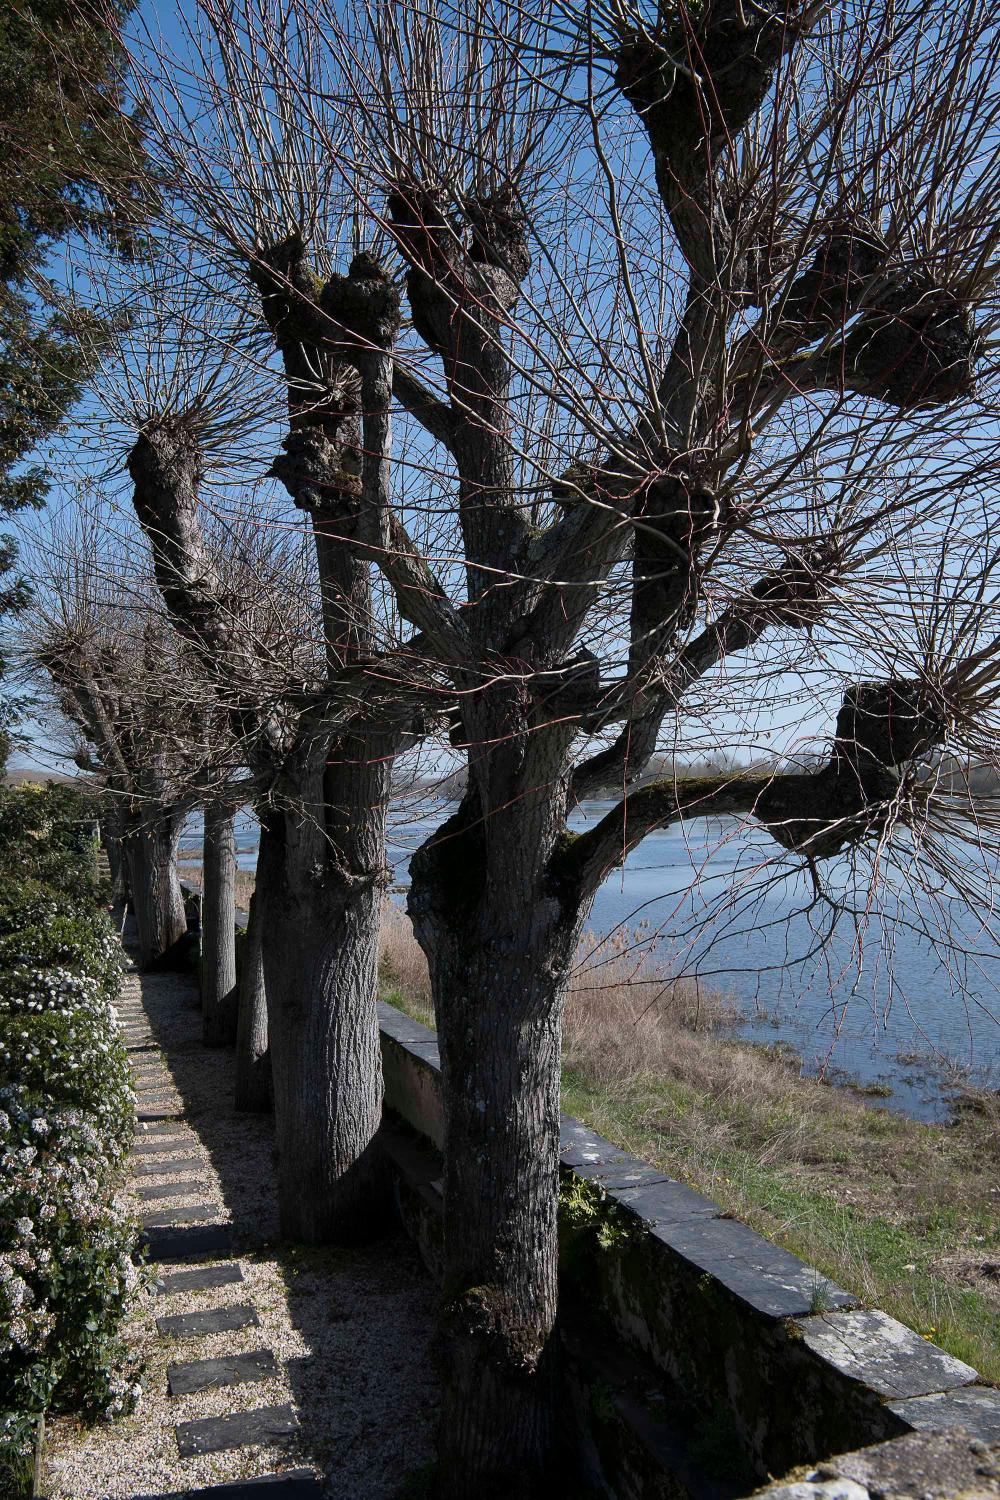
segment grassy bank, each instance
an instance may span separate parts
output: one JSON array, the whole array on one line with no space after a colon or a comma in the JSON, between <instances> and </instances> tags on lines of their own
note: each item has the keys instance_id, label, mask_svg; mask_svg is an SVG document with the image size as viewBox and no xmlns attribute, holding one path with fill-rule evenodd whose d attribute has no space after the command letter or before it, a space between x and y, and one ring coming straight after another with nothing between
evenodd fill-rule
<instances>
[{"instance_id":1,"label":"grassy bank","mask_svg":"<svg viewBox=\"0 0 1000 1500\"><path fill-rule=\"evenodd\" d=\"M726 1026L733 1013L725 998L706 996L685 985L669 986L622 948L601 951L576 974L567 1012L562 1105L622 1147L708 1194L729 1211L790 1249L870 1304L879 1306L976 1367L987 1381L1000 1382L1000 1098L973 1095L952 1125L923 1124L871 1106L854 1094L801 1075L798 1062L779 1052L727 1039ZM426 965L404 915L394 908L388 914L383 942L384 996L411 1014L433 1025Z\"/></svg>"}]
</instances>

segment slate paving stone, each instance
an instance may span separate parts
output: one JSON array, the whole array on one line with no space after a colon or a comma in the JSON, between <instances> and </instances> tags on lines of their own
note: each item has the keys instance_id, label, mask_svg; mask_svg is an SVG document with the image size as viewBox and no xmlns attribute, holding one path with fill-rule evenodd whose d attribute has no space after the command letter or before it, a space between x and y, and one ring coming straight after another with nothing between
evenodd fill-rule
<instances>
[{"instance_id":1,"label":"slate paving stone","mask_svg":"<svg viewBox=\"0 0 1000 1500\"><path fill-rule=\"evenodd\" d=\"M186 1224L202 1224L217 1220L221 1211L218 1205L199 1204L194 1206L170 1208L143 1215L141 1222L145 1228L154 1228Z\"/></svg>"},{"instance_id":2,"label":"slate paving stone","mask_svg":"<svg viewBox=\"0 0 1000 1500\"><path fill-rule=\"evenodd\" d=\"M157 1330L164 1337L184 1338L205 1336L211 1334L236 1330L251 1326L260 1326L256 1311L249 1304L232 1304L226 1306L160 1317L156 1321Z\"/></svg>"},{"instance_id":3,"label":"slate paving stone","mask_svg":"<svg viewBox=\"0 0 1000 1500\"><path fill-rule=\"evenodd\" d=\"M175 1122L140 1122L137 1133L140 1138L170 1136L179 1134L182 1128Z\"/></svg>"},{"instance_id":4,"label":"slate paving stone","mask_svg":"<svg viewBox=\"0 0 1000 1500\"><path fill-rule=\"evenodd\" d=\"M682 1183L669 1179L660 1182L640 1187L615 1190L615 1197L649 1225L674 1224L693 1218L713 1218L720 1215L718 1204Z\"/></svg>"},{"instance_id":5,"label":"slate paving stone","mask_svg":"<svg viewBox=\"0 0 1000 1500\"><path fill-rule=\"evenodd\" d=\"M203 1168L205 1164L201 1157L192 1155L184 1157L176 1158L169 1161L135 1164L132 1168L132 1174L137 1177L150 1177L183 1171L187 1171L192 1168Z\"/></svg>"},{"instance_id":6,"label":"slate paving stone","mask_svg":"<svg viewBox=\"0 0 1000 1500\"><path fill-rule=\"evenodd\" d=\"M175 1396L193 1394L205 1390L261 1381L278 1374L278 1365L272 1352L266 1348L244 1353L195 1361L170 1366L167 1372L168 1392Z\"/></svg>"},{"instance_id":7,"label":"slate paving stone","mask_svg":"<svg viewBox=\"0 0 1000 1500\"><path fill-rule=\"evenodd\" d=\"M803 1316L816 1310L818 1303L831 1310L855 1306L856 1299L789 1252L767 1240L738 1220L694 1216L678 1223L657 1225L650 1233L690 1264L717 1280L732 1293L764 1316L775 1318Z\"/></svg>"},{"instance_id":8,"label":"slate paving stone","mask_svg":"<svg viewBox=\"0 0 1000 1500\"><path fill-rule=\"evenodd\" d=\"M614 1146L590 1127L572 1117L563 1115L560 1124L560 1162L583 1174L598 1175L599 1169L610 1170L615 1169L628 1170L633 1167L637 1169L645 1165L629 1154ZM657 1173L657 1178L662 1177L663 1173Z\"/></svg>"},{"instance_id":9,"label":"slate paving stone","mask_svg":"<svg viewBox=\"0 0 1000 1500\"><path fill-rule=\"evenodd\" d=\"M244 1279L241 1267L235 1263L210 1266L165 1274L155 1283L155 1295L163 1296L208 1289L220 1286L243 1283Z\"/></svg>"},{"instance_id":10,"label":"slate paving stone","mask_svg":"<svg viewBox=\"0 0 1000 1500\"><path fill-rule=\"evenodd\" d=\"M153 1054L159 1051L158 1045L150 1041L137 1043L126 1043L126 1051L130 1054Z\"/></svg>"},{"instance_id":11,"label":"slate paving stone","mask_svg":"<svg viewBox=\"0 0 1000 1500\"><path fill-rule=\"evenodd\" d=\"M244 1500L256 1500L263 1485L269 1488L268 1500L321 1500L324 1491L316 1474L309 1469L295 1469L247 1480L239 1480L222 1484L152 1497L144 1497L144 1500L204 1500Z\"/></svg>"},{"instance_id":12,"label":"slate paving stone","mask_svg":"<svg viewBox=\"0 0 1000 1500\"><path fill-rule=\"evenodd\" d=\"M216 1418L202 1419L178 1424L175 1430L180 1456L184 1458L250 1445L260 1445L279 1441L295 1432L298 1426L298 1420L291 1406L286 1404L264 1407Z\"/></svg>"},{"instance_id":13,"label":"slate paving stone","mask_svg":"<svg viewBox=\"0 0 1000 1500\"><path fill-rule=\"evenodd\" d=\"M206 1181L193 1178L188 1178L180 1181L167 1184L140 1184L134 1190L140 1200L147 1201L159 1198L190 1196L197 1192L203 1192L207 1187Z\"/></svg>"},{"instance_id":14,"label":"slate paving stone","mask_svg":"<svg viewBox=\"0 0 1000 1500\"><path fill-rule=\"evenodd\" d=\"M378 1015L380 1030L401 1044L413 1048L428 1048L432 1053L436 1053L438 1044L436 1033L425 1025L407 1016L394 1007L384 1002L378 1002Z\"/></svg>"},{"instance_id":15,"label":"slate paving stone","mask_svg":"<svg viewBox=\"0 0 1000 1500\"><path fill-rule=\"evenodd\" d=\"M131 1150L132 1156L145 1156L192 1146L194 1142L190 1137L181 1134L134 1141ZM163 1163L163 1170L167 1169Z\"/></svg>"},{"instance_id":16,"label":"slate paving stone","mask_svg":"<svg viewBox=\"0 0 1000 1500\"><path fill-rule=\"evenodd\" d=\"M966 1387L889 1403L889 1409L918 1431L937 1431L953 1427L963 1427L973 1438L992 1443L1000 1443L1000 1390L976 1386Z\"/></svg>"},{"instance_id":17,"label":"slate paving stone","mask_svg":"<svg viewBox=\"0 0 1000 1500\"><path fill-rule=\"evenodd\" d=\"M977 1381L978 1372L923 1338L913 1330L878 1310L859 1309L800 1319L797 1324L807 1347L842 1373L857 1380L883 1397L906 1398L947 1391Z\"/></svg>"},{"instance_id":18,"label":"slate paving stone","mask_svg":"<svg viewBox=\"0 0 1000 1500\"><path fill-rule=\"evenodd\" d=\"M173 1119L179 1119L183 1117L183 1107L179 1105L173 1107L158 1105L148 1109L141 1107L137 1110L137 1118L140 1123L151 1123L166 1122Z\"/></svg>"},{"instance_id":19,"label":"slate paving stone","mask_svg":"<svg viewBox=\"0 0 1000 1500\"><path fill-rule=\"evenodd\" d=\"M166 1264L194 1260L218 1259L233 1254L233 1227L229 1224L187 1227L172 1225L153 1229L143 1235L142 1246L150 1260Z\"/></svg>"}]
</instances>

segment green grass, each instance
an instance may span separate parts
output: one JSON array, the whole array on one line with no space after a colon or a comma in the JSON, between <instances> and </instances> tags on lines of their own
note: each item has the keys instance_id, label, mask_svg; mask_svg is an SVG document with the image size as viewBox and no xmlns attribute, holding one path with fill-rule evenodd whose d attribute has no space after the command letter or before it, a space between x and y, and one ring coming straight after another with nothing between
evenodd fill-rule
<instances>
[{"instance_id":1,"label":"green grass","mask_svg":"<svg viewBox=\"0 0 1000 1500\"><path fill-rule=\"evenodd\" d=\"M871 1305L878 1306L976 1368L987 1381L1000 1382L1000 1286L967 1270L971 1285L964 1284L960 1263L989 1264L1000 1259L1000 1201L996 1195L995 1146L988 1131L966 1121L947 1127L924 1125L882 1111L851 1109L838 1117L835 1092L809 1079L797 1080L803 1100L816 1093L816 1119L832 1113L827 1129L828 1149L810 1152L821 1159L808 1162L789 1151L782 1162L761 1160L790 1121L757 1115L742 1102L736 1111L725 1098L706 1098L672 1079L651 1080L609 1093L577 1070L563 1074L563 1107L627 1150L689 1183ZM691 1116L714 1115L716 1128L709 1132L691 1128ZM836 1178L829 1186L809 1181L812 1176ZM721 1144L726 1125L733 1125L729 1144ZM687 1128L671 1130L671 1123L687 1119Z\"/></svg>"},{"instance_id":2,"label":"green grass","mask_svg":"<svg viewBox=\"0 0 1000 1500\"><path fill-rule=\"evenodd\" d=\"M792 1251L869 1305L880 1307L977 1369L985 1380L1000 1384L1000 1280L981 1268L1000 1261L1000 1188L997 1181L1000 1111L990 1100L947 1125L923 1124L864 1103L855 1095L799 1075L797 1061L788 1055L684 1031L672 1036L658 1071L613 1062L605 1034L593 1038L571 1018L562 1106L618 1145L715 1199L721 1207ZM387 977L382 997L420 1021L433 1026L433 1014L426 1000L406 994Z\"/></svg>"}]
</instances>

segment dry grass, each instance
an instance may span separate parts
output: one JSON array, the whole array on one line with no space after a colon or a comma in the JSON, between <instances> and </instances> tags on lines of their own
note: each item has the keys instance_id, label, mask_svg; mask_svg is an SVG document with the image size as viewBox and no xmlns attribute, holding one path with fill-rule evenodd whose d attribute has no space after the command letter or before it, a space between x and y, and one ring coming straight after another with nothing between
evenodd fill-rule
<instances>
[{"instance_id":1,"label":"dry grass","mask_svg":"<svg viewBox=\"0 0 1000 1500\"><path fill-rule=\"evenodd\" d=\"M235 876L236 904L239 910L246 912L255 886L255 871L237 869ZM200 861L193 858L194 851L182 849L181 855L191 855L191 858L179 860L177 867L181 880L186 884L201 888L202 866Z\"/></svg>"},{"instance_id":2,"label":"dry grass","mask_svg":"<svg viewBox=\"0 0 1000 1500\"><path fill-rule=\"evenodd\" d=\"M729 1211L781 1242L866 1301L882 1307L977 1367L987 1379L1000 1382L1000 1193L995 1166L1000 1156L1000 1096L973 1094L950 1126L924 1124L870 1105L859 1095L804 1075L795 1055L733 1040L725 1029L739 1014L732 1002L687 984L671 984L657 971L655 954L638 957L625 938L599 946L585 939L567 1005L564 1052L563 1106L629 1151L707 1193ZM404 913L394 907L385 914L382 960L385 997L432 1025L433 1015L426 965Z\"/></svg>"},{"instance_id":3,"label":"dry grass","mask_svg":"<svg viewBox=\"0 0 1000 1500\"><path fill-rule=\"evenodd\" d=\"M415 938L409 918L396 904L386 901L383 910L380 946L380 966L384 987L405 996L409 1008L429 1024L433 1024L433 1008L430 981L426 957Z\"/></svg>"}]
</instances>

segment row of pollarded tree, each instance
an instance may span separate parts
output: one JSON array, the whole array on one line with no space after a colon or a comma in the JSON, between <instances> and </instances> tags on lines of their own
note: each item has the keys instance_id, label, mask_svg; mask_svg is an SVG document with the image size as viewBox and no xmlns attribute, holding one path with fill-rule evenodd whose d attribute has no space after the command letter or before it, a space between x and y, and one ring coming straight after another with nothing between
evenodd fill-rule
<instances>
[{"instance_id":1,"label":"row of pollarded tree","mask_svg":"<svg viewBox=\"0 0 1000 1500\"><path fill-rule=\"evenodd\" d=\"M666 0L371 6L339 0L200 0L177 18L178 57L137 41L131 67L159 197L151 276L135 271L128 328L104 357L97 397L123 442L131 502L150 549L164 618L227 742L261 827L255 910L266 998L284 1231L309 1242L364 1236L381 1220L377 963L391 767L415 741L439 738L467 763L463 799L411 859L409 911L430 967L441 1045L446 1128L441 1494L540 1494L556 1461L557 1188L561 1017L568 970L595 891L649 832L699 815L750 818L813 869L816 908L852 919L870 909L888 872L944 874L967 897L993 855L981 817L965 863L957 838L975 827L963 799L925 773L943 747L995 761L994 537L991 513L999 460L993 351L1000 227L999 41L987 0ZM267 535L306 532L312 547L304 650L288 649L286 616L225 566L231 506ZM814 734L823 714L826 750L803 771L644 780L651 756L674 745L723 751L783 724ZM576 805L611 784L623 795L580 834L568 829ZM261 500L252 455L264 449L291 506ZM837 900L824 894L823 871L838 860Z\"/></svg>"}]
</instances>

